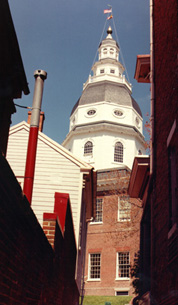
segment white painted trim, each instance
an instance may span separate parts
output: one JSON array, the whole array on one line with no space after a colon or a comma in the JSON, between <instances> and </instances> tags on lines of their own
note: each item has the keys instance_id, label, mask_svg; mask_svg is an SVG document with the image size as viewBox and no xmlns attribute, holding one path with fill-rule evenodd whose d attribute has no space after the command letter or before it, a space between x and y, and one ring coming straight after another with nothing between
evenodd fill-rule
<instances>
[{"instance_id":1,"label":"white painted trim","mask_svg":"<svg viewBox=\"0 0 178 305\"><path fill-rule=\"evenodd\" d=\"M90 221L90 225L100 225L104 223L102 222L98 222L100 221L96 222L92 221L91 223Z\"/></svg>"},{"instance_id":2,"label":"white painted trim","mask_svg":"<svg viewBox=\"0 0 178 305\"><path fill-rule=\"evenodd\" d=\"M95 251L97 252L88 253L88 272L87 281L101 281L101 252L99 252ZM95 278L97 279L90 278L90 269L91 263L90 258L91 254L100 254L100 278Z\"/></svg>"}]
</instances>

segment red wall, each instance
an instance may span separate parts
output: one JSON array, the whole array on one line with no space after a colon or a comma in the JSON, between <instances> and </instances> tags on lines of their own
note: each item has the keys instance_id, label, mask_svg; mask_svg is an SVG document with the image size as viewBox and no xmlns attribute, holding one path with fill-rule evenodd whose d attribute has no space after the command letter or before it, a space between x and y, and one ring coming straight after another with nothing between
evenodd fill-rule
<instances>
[{"instance_id":1,"label":"red wall","mask_svg":"<svg viewBox=\"0 0 178 305\"><path fill-rule=\"evenodd\" d=\"M175 296L178 290L178 266L175 264L172 271L168 263L168 243L169 221L169 196L168 163L168 156L167 139L175 119L178 125L178 54L178 5L177 0L154 0L154 50L155 58L155 104L154 108L155 114L154 134L155 138L154 149L154 173L153 190L152 237L152 285L151 289L153 298L157 304L177 304L178 300ZM176 147L177 155L177 178L178 176L178 146Z\"/></svg>"},{"instance_id":2,"label":"red wall","mask_svg":"<svg viewBox=\"0 0 178 305\"><path fill-rule=\"evenodd\" d=\"M97 175L97 195L101 198L103 198L103 223L92 223L88 225L86 257L85 278L85 295L103 295L107 296L110 295L114 296L117 291L126 289L130 295L133 295L133 289L131 283L132 279L126 280L116 279L116 258L117 252L129 252L131 265L133 266L135 254L139 250L140 236L140 221L142 213L141 201L131 198L129 200L131 204L131 221L124 221L122 222L118 221L118 196L127 195L128 186L130 177L130 171L120 169L118 170L103 171ZM99 281L92 280L88 280L88 274L89 254L93 253L101 253L101 276Z\"/></svg>"}]
</instances>

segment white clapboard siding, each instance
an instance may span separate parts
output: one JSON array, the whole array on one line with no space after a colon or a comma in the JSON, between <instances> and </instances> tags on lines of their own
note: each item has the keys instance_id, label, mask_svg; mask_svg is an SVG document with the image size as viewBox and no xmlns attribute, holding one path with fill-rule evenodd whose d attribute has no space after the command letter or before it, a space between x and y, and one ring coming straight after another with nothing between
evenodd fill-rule
<instances>
[{"instance_id":1,"label":"white clapboard siding","mask_svg":"<svg viewBox=\"0 0 178 305\"><path fill-rule=\"evenodd\" d=\"M26 156L28 140L28 136L29 134L27 128L26 130L23 126L18 130L18 134L17 132L13 132L9 137L8 142L7 155L7 159L12 169L17 177L18 177L24 176L24 173L26 161Z\"/></svg>"},{"instance_id":2,"label":"white clapboard siding","mask_svg":"<svg viewBox=\"0 0 178 305\"><path fill-rule=\"evenodd\" d=\"M65 193L69 194L72 208L73 219L76 236L76 242L78 238L80 213L81 207L82 185L83 177L81 169L85 168L89 171L91 167L82 161L75 157L63 147L46 136L43 133L39 132L38 141L36 163L32 202L32 208L40 224L42 224L44 212L53 212L54 208L54 198L55 192ZM26 159L29 131L29 125L25 122L21 122L10 129L7 153L7 159L19 182L23 188Z\"/></svg>"},{"instance_id":3,"label":"white clapboard siding","mask_svg":"<svg viewBox=\"0 0 178 305\"><path fill-rule=\"evenodd\" d=\"M54 196L55 192L69 193L72 207L74 226L76 226L77 222L77 214L80 203L80 168L68 159L52 148L39 138L37 149L37 153L35 175L32 204L32 207L40 222L42 222L43 212L45 211L49 212L53 212L54 205ZM41 206L41 209L35 209ZM52 202L53 204L49 204Z\"/></svg>"}]
</instances>

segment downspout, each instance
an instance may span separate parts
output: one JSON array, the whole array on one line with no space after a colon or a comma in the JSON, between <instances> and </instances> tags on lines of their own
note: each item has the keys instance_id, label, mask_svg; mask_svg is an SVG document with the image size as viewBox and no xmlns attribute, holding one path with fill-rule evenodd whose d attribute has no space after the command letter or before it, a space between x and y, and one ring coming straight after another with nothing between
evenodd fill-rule
<instances>
[{"instance_id":1,"label":"downspout","mask_svg":"<svg viewBox=\"0 0 178 305\"><path fill-rule=\"evenodd\" d=\"M23 191L27 198L31 206L31 204L34 178L35 166L36 159L37 143L38 137L39 123L41 107L43 91L44 84L44 80L47 78L47 74L45 71L41 70L37 70L34 72L35 82L34 94L33 98L32 111L31 119L29 136L27 153L26 164L24 183Z\"/></svg>"}]
</instances>

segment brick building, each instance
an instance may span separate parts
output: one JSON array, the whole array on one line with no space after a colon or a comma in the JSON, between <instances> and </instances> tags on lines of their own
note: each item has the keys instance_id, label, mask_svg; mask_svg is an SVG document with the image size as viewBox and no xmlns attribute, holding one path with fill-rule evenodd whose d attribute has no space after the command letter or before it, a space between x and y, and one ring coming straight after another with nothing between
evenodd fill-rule
<instances>
[{"instance_id":1,"label":"brick building","mask_svg":"<svg viewBox=\"0 0 178 305\"><path fill-rule=\"evenodd\" d=\"M89 224L87 236L86 262L85 277L85 295L131 295L133 292L130 276L130 265L133 264L135 254L139 248L139 242L140 228L139 224L142 213L141 202L136 199L129 198L127 190L130 178L130 170L125 168L121 169L103 170L97 172L97 208L95 220Z\"/></svg>"},{"instance_id":2,"label":"brick building","mask_svg":"<svg viewBox=\"0 0 178 305\"><path fill-rule=\"evenodd\" d=\"M129 189L130 195L143 198L143 214L141 222L141 250L140 265L142 275L140 289L140 299L139 304L148 304L171 305L178 304L178 196L177 190L178 168L178 133L177 129L178 119L178 83L177 79L178 75L178 5L176 0L165 1L155 0L150 0L151 32L150 67L143 64L143 56L138 56L136 71L137 78L148 75L150 71L151 95L151 143L150 166L150 174L149 171L149 159L144 164L145 170L142 174L142 185L140 182L139 174L141 167L140 159L135 160L131 177L131 184Z\"/></svg>"}]
</instances>

